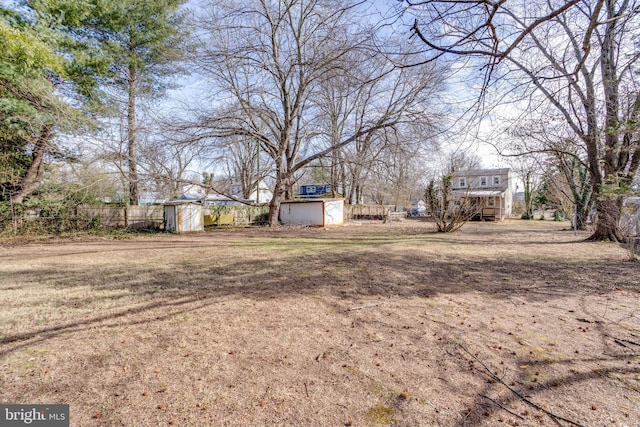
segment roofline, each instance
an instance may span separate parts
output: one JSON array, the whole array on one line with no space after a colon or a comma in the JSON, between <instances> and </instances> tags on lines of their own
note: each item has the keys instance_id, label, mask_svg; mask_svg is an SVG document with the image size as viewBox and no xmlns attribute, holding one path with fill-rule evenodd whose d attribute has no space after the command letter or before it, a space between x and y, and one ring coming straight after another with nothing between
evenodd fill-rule
<instances>
[{"instance_id":1,"label":"roofline","mask_svg":"<svg viewBox=\"0 0 640 427\"><path fill-rule=\"evenodd\" d=\"M294 203L300 203L315 202L336 201L343 201L346 199L344 198L306 198L302 199L298 199L288 200L281 201L281 204Z\"/></svg>"},{"instance_id":2,"label":"roofline","mask_svg":"<svg viewBox=\"0 0 640 427\"><path fill-rule=\"evenodd\" d=\"M452 174L457 175L466 175L470 174L477 175L481 175L495 173L507 173L511 172L511 168L498 168L494 169L477 169L469 170L457 171Z\"/></svg>"}]
</instances>

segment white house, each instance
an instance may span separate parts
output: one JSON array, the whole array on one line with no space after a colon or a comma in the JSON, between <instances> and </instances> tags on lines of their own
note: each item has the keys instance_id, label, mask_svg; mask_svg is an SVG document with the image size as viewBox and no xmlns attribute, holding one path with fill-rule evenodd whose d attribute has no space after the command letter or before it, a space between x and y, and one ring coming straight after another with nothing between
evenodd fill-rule
<instances>
[{"instance_id":1,"label":"white house","mask_svg":"<svg viewBox=\"0 0 640 427\"><path fill-rule=\"evenodd\" d=\"M479 212L473 219L484 220L503 220L511 215L513 203L512 182L511 171L508 167L501 169L489 169L471 170L455 172L452 181L452 192L456 197L470 199L471 205L478 207Z\"/></svg>"},{"instance_id":2,"label":"white house","mask_svg":"<svg viewBox=\"0 0 640 427\"><path fill-rule=\"evenodd\" d=\"M264 204L270 202L273 196L273 193L269 187L264 181L263 179L258 182L257 188L253 189L249 196L247 200L253 203ZM234 197L238 198L242 198L242 187L240 183L235 183L230 186L230 192Z\"/></svg>"},{"instance_id":3,"label":"white house","mask_svg":"<svg viewBox=\"0 0 640 427\"><path fill-rule=\"evenodd\" d=\"M229 189L229 193L232 197L216 193L206 193L202 187L197 185L190 185L182 187L185 191L180 194L180 200L189 201L197 201L206 206L233 206L252 205L257 203L261 204L265 204L272 200L273 194L264 181L260 181L257 189L252 192L249 198L245 199L242 196L242 188L240 184L232 184Z\"/></svg>"}]
</instances>

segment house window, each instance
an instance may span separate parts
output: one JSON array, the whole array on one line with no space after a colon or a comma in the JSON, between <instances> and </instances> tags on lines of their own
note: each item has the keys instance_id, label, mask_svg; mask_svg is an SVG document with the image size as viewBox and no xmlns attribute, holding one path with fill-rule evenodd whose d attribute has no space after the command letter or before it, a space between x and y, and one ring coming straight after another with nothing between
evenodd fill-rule
<instances>
[{"instance_id":1,"label":"house window","mask_svg":"<svg viewBox=\"0 0 640 427\"><path fill-rule=\"evenodd\" d=\"M487 187L488 183L488 178L486 177L480 177L480 186L483 187Z\"/></svg>"},{"instance_id":2,"label":"house window","mask_svg":"<svg viewBox=\"0 0 640 427\"><path fill-rule=\"evenodd\" d=\"M461 188L466 188L467 184L466 183L466 178L462 177L461 176L458 180L458 186Z\"/></svg>"},{"instance_id":3,"label":"house window","mask_svg":"<svg viewBox=\"0 0 640 427\"><path fill-rule=\"evenodd\" d=\"M488 206L495 206L495 198L493 197L489 197L488 200Z\"/></svg>"},{"instance_id":4,"label":"house window","mask_svg":"<svg viewBox=\"0 0 640 427\"><path fill-rule=\"evenodd\" d=\"M500 185L500 176L493 176L493 185Z\"/></svg>"}]
</instances>

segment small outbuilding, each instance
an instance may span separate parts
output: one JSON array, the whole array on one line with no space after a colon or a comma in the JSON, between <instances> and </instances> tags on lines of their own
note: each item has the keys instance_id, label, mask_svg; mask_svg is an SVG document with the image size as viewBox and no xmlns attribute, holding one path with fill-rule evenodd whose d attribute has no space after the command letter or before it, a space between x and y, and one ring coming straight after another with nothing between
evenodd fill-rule
<instances>
[{"instance_id":1,"label":"small outbuilding","mask_svg":"<svg viewBox=\"0 0 640 427\"><path fill-rule=\"evenodd\" d=\"M166 231L181 233L204 231L204 226L203 213L201 204L193 201L178 200L164 203L164 223Z\"/></svg>"},{"instance_id":2,"label":"small outbuilding","mask_svg":"<svg viewBox=\"0 0 640 427\"><path fill-rule=\"evenodd\" d=\"M317 226L340 225L344 224L344 199L339 199L324 198L320 199L289 200L281 202L279 216L281 222L286 225L302 225Z\"/></svg>"}]
</instances>

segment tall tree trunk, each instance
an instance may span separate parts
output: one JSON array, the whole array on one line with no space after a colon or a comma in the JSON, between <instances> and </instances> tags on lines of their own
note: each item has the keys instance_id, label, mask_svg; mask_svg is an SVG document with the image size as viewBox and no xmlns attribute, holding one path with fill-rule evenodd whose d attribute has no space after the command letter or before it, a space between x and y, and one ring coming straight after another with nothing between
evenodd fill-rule
<instances>
[{"instance_id":1,"label":"tall tree trunk","mask_svg":"<svg viewBox=\"0 0 640 427\"><path fill-rule=\"evenodd\" d=\"M331 197L335 198L338 194L337 190L340 177L339 163L337 150L333 150L331 154L330 177L331 193Z\"/></svg>"},{"instance_id":2,"label":"tall tree trunk","mask_svg":"<svg viewBox=\"0 0 640 427\"><path fill-rule=\"evenodd\" d=\"M602 172L599 167L599 162L595 164L590 161L589 166L593 191L594 205L596 213L596 226L594 232L587 240L594 241L607 241L622 242L625 240L620 231L619 226L622 211L623 197L619 195L609 194L602 188L607 184L612 184L620 170L613 167L613 162L609 155L606 155ZM608 140L605 148L609 151L613 151L610 147Z\"/></svg>"},{"instance_id":3,"label":"tall tree trunk","mask_svg":"<svg viewBox=\"0 0 640 427\"><path fill-rule=\"evenodd\" d=\"M284 196L284 200L290 200L294 199L294 195L293 186L294 182L290 173L287 173L286 177L283 179L284 189L285 189Z\"/></svg>"},{"instance_id":4,"label":"tall tree trunk","mask_svg":"<svg viewBox=\"0 0 640 427\"><path fill-rule=\"evenodd\" d=\"M139 192L138 177L137 163L136 106L136 68L132 63L129 67L128 90L127 119L128 156L128 162L129 168L128 172L129 188L129 203L132 205L138 205L140 196Z\"/></svg>"},{"instance_id":5,"label":"tall tree trunk","mask_svg":"<svg viewBox=\"0 0 640 427\"><path fill-rule=\"evenodd\" d=\"M352 167L351 176L351 181L349 194L349 198L351 203L356 205L361 203L362 198L361 197L361 168L359 164L357 164Z\"/></svg>"},{"instance_id":6,"label":"tall tree trunk","mask_svg":"<svg viewBox=\"0 0 640 427\"><path fill-rule=\"evenodd\" d=\"M621 235L619 228L619 223L622 211L623 197L616 197L614 198L602 198L596 199L595 204L597 215L595 231L587 240L606 241L621 242L625 240Z\"/></svg>"},{"instance_id":7,"label":"tall tree trunk","mask_svg":"<svg viewBox=\"0 0 640 427\"><path fill-rule=\"evenodd\" d=\"M343 160L341 160L340 165L340 180L339 187L341 190L342 197L345 197L345 193L347 188L347 174L345 164Z\"/></svg>"},{"instance_id":8,"label":"tall tree trunk","mask_svg":"<svg viewBox=\"0 0 640 427\"><path fill-rule=\"evenodd\" d=\"M576 205L576 229L581 230L586 230L586 228L588 217L593 206L592 200L592 190L590 182L583 180L579 188L574 194L574 198ZM584 177L580 179L587 178Z\"/></svg>"},{"instance_id":9,"label":"tall tree trunk","mask_svg":"<svg viewBox=\"0 0 640 427\"><path fill-rule=\"evenodd\" d=\"M281 201L284 199L286 189L285 188L284 169L285 163L282 155L275 158L276 180L272 198L269 205L269 211L268 222L271 227L275 227L279 225L279 213Z\"/></svg>"},{"instance_id":10,"label":"tall tree trunk","mask_svg":"<svg viewBox=\"0 0 640 427\"><path fill-rule=\"evenodd\" d=\"M531 178L529 173L527 173L524 179L524 213L521 219L526 219L528 220L533 219L533 199Z\"/></svg>"},{"instance_id":11,"label":"tall tree trunk","mask_svg":"<svg viewBox=\"0 0 640 427\"><path fill-rule=\"evenodd\" d=\"M22 203L25 198L37 190L40 184L44 171L44 155L52 133L50 126L45 126L42 131L35 144L32 154L32 161L24 176L21 180L17 192L11 195L10 200L13 203Z\"/></svg>"},{"instance_id":12,"label":"tall tree trunk","mask_svg":"<svg viewBox=\"0 0 640 427\"><path fill-rule=\"evenodd\" d=\"M590 165L590 171L595 178L593 185L595 200L595 206L597 214L595 231L587 240L623 241L619 228L619 222L621 217L623 197L603 194L603 184L615 184L619 177L624 174L627 164L620 164L619 141L620 137L619 130L619 87L620 81L617 74L618 67L617 60L616 36L618 30L619 32L615 7L616 3L612 0L607 0L606 4L608 21L602 42L600 61L600 67L603 79L602 84L605 103L605 126L603 162L602 175L600 171L600 162Z\"/></svg>"},{"instance_id":13,"label":"tall tree trunk","mask_svg":"<svg viewBox=\"0 0 640 427\"><path fill-rule=\"evenodd\" d=\"M593 191L590 180L588 176L587 170L586 168L579 171L579 179L581 180L574 191L574 199L576 202L576 223L575 225L578 230L586 230L586 228L588 217L593 206Z\"/></svg>"},{"instance_id":14,"label":"tall tree trunk","mask_svg":"<svg viewBox=\"0 0 640 427\"><path fill-rule=\"evenodd\" d=\"M359 181L356 185L355 190L355 196L356 204L361 204L364 202L363 191L363 190L361 185Z\"/></svg>"},{"instance_id":15,"label":"tall tree trunk","mask_svg":"<svg viewBox=\"0 0 640 427\"><path fill-rule=\"evenodd\" d=\"M578 200L576 204L576 215L575 222L576 220L575 226L577 230L586 230L587 222L590 211L590 207L591 205L590 201L583 202L582 200Z\"/></svg>"},{"instance_id":16,"label":"tall tree trunk","mask_svg":"<svg viewBox=\"0 0 640 427\"><path fill-rule=\"evenodd\" d=\"M275 227L279 225L279 213L281 202L281 196L278 195L278 193L282 194L283 193L281 184L276 183L273 195L271 200L269 206L268 222L271 227Z\"/></svg>"}]
</instances>

